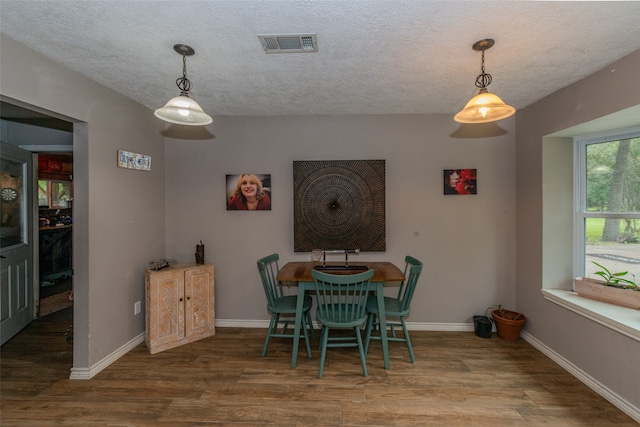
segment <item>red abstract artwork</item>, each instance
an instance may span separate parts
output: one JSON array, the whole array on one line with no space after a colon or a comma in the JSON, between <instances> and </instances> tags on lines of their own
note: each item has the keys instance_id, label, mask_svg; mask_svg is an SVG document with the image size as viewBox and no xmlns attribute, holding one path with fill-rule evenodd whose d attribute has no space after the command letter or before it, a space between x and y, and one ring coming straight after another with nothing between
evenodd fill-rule
<instances>
[{"instance_id":1,"label":"red abstract artwork","mask_svg":"<svg viewBox=\"0 0 640 427\"><path fill-rule=\"evenodd\" d=\"M477 169L450 169L448 170L444 170L444 195L450 195L477 194Z\"/></svg>"}]
</instances>

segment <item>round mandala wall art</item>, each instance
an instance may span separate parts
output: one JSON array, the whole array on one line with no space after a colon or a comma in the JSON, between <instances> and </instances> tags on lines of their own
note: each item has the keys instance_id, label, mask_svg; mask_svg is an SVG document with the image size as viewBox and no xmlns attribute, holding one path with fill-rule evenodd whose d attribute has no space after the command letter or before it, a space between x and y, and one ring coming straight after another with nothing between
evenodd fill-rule
<instances>
[{"instance_id":1,"label":"round mandala wall art","mask_svg":"<svg viewBox=\"0 0 640 427\"><path fill-rule=\"evenodd\" d=\"M351 161L293 161L294 195L294 252L309 252L315 249L359 249L364 252L386 251L385 200L385 160L353 160Z\"/></svg>"}]
</instances>

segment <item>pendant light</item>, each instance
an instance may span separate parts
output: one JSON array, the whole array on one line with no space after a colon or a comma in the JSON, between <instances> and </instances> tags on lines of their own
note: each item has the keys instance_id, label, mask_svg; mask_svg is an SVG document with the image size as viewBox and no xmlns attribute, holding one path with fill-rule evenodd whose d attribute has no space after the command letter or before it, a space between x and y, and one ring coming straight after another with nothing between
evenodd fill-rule
<instances>
[{"instance_id":1,"label":"pendant light","mask_svg":"<svg viewBox=\"0 0 640 427\"><path fill-rule=\"evenodd\" d=\"M472 46L473 50L482 52L482 59L481 74L477 76L475 84L479 89L479 93L470 100L461 111L454 116L455 122L471 124L495 122L509 117L515 113L515 108L506 104L496 95L489 93L487 89L492 80L491 74L485 73L485 61L484 59L485 51L494 45L494 39L485 39L477 42Z\"/></svg>"},{"instance_id":2,"label":"pendant light","mask_svg":"<svg viewBox=\"0 0 640 427\"><path fill-rule=\"evenodd\" d=\"M191 87L191 83L186 75L186 57L194 55L194 49L189 46L181 44L176 44L173 49L183 56L183 76L176 80L176 84L180 90L180 95L169 100L164 107L158 109L154 111L155 116L167 122L184 125L197 126L209 125L214 120L207 114L206 114L197 102L189 97L188 93Z\"/></svg>"}]
</instances>

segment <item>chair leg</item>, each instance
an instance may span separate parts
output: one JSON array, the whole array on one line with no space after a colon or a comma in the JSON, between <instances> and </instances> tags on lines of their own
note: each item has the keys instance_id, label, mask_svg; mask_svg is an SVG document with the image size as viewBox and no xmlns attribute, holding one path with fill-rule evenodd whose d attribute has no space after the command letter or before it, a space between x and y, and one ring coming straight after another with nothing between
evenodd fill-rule
<instances>
[{"instance_id":1,"label":"chair leg","mask_svg":"<svg viewBox=\"0 0 640 427\"><path fill-rule=\"evenodd\" d=\"M262 352L262 356L263 358L266 354L269 342L272 334L274 330L274 328L277 328L277 323L278 317L276 314L272 313L270 322Z\"/></svg>"},{"instance_id":2,"label":"chair leg","mask_svg":"<svg viewBox=\"0 0 640 427\"><path fill-rule=\"evenodd\" d=\"M303 334L305 342L308 358L311 359L312 357L310 346L309 336L306 325L304 324L307 322L303 321L301 323L301 327Z\"/></svg>"},{"instance_id":3,"label":"chair leg","mask_svg":"<svg viewBox=\"0 0 640 427\"><path fill-rule=\"evenodd\" d=\"M312 338L314 339L316 338L310 313L310 311L309 310L306 314L306 320L308 324L309 330L310 328Z\"/></svg>"},{"instance_id":4,"label":"chair leg","mask_svg":"<svg viewBox=\"0 0 640 427\"><path fill-rule=\"evenodd\" d=\"M362 339L359 326L354 328L355 331L357 343L363 372L363 376L367 377L368 375L366 364L365 352L364 351L363 346Z\"/></svg>"},{"instance_id":5,"label":"chair leg","mask_svg":"<svg viewBox=\"0 0 640 427\"><path fill-rule=\"evenodd\" d=\"M321 331L320 338L321 355L320 358L319 367L318 378L322 378L328 342L328 338L329 328L325 326L323 326Z\"/></svg>"},{"instance_id":6,"label":"chair leg","mask_svg":"<svg viewBox=\"0 0 640 427\"><path fill-rule=\"evenodd\" d=\"M365 332L365 341L364 350L365 356L368 352L369 347L372 330L373 322L374 324L375 314L371 313L368 314L368 315L366 327Z\"/></svg>"},{"instance_id":7,"label":"chair leg","mask_svg":"<svg viewBox=\"0 0 640 427\"><path fill-rule=\"evenodd\" d=\"M405 340L407 345L410 357L411 362L415 364L415 360L411 342L408 331L406 325L404 317L401 317L401 321Z\"/></svg>"}]
</instances>

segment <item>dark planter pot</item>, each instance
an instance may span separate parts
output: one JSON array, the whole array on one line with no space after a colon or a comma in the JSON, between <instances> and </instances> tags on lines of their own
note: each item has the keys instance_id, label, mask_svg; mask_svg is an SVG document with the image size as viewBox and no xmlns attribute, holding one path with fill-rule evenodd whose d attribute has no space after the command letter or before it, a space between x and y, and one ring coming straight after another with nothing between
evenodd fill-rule
<instances>
[{"instance_id":1,"label":"dark planter pot","mask_svg":"<svg viewBox=\"0 0 640 427\"><path fill-rule=\"evenodd\" d=\"M483 338L490 338L492 333L492 325L491 321L487 316L481 315L473 315L474 327L474 331L476 336Z\"/></svg>"},{"instance_id":2,"label":"dark planter pot","mask_svg":"<svg viewBox=\"0 0 640 427\"><path fill-rule=\"evenodd\" d=\"M492 311L492 317L496 325L496 330L499 337L508 341L517 341L520 337L520 333L526 322L526 318L523 314L508 310L496 310L498 309Z\"/></svg>"}]
</instances>

